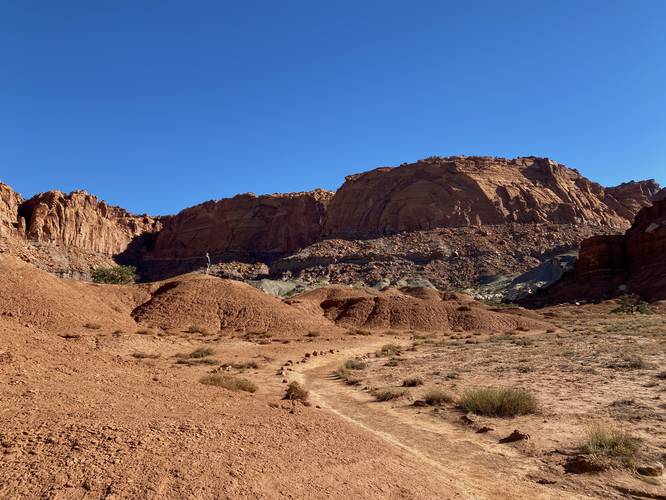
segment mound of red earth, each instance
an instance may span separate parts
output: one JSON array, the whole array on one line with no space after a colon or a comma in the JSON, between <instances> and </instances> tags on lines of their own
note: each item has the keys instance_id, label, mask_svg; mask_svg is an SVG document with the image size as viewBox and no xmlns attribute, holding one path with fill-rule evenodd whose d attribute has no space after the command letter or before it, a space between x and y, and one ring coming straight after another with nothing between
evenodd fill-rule
<instances>
[{"instance_id":1,"label":"mound of red earth","mask_svg":"<svg viewBox=\"0 0 666 500\"><path fill-rule=\"evenodd\" d=\"M129 314L138 303L148 299L149 295L138 286L103 286L72 280L64 280L10 256L0 254L0 316L7 318L29 328L40 328L66 335L84 329L86 325L108 329L119 328L132 330L137 326Z\"/></svg>"},{"instance_id":2,"label":"mound of red earth","mask_svg":"<svg viewBox=\"0 0 666 500\"><path fill-rule=\"evenodd\" d=\"M321 315L312 316L286 304L281 300L266 294L245 283L204 275L186 275L176 279L152 285L151 298L133 311L132 316L139 323L156 327L166 330L185 330L191 327L203 328L209 332L227 331L247 333L256 333L277 332L278 335L318 331L336 330L335 326Z\"/></svg>"},{"instance_id":3,"label":"mound of red earth","mask_svg":"<svg viewBox=\"0 0 666 500\"><path fill-rule=\"evenodd\" d=\"M411 330L424 332L455 331L481 331L504 332L519 328L525 330L548 328L545 324L533 318L529 313L513 314L493 310L464 294L437 291L428 288L390 289L381 292L374 290L335 286L314 290L300 295L291 300L291 304L308 312L321 314L341 327L375 330Z\"/></svg>"},{"instance_id":4,"label":"mound of red earth","mask_svg":"<svg viewBox=\"0 0 666 500\"><path fill-rule=\"evenodd\" d=\"M582 242L579 259L573 272L525 303L536 306L562 302L572 302L578 300L600 300L627 293L638 295L648 301L666 300L666 200L660 200L638 212L634 225L623 235L594 237Z\"/></svg>"},{"instance_id":5,"label":"mound of red earth","mask_svg":"<svg viewBox=\"0 0 666 500\"><path fill-rule=\"evenodd\" d=\"M90 268L115 261L139 266L145 280L161 279L205 267L208 253L214 264L236 262L270 264L321 242L332 248L327 259L337 254L349 261L345 241L383 238L418 231L473 229L460 237L475 239L475 229L505 226L513 236L528 232L538 248L562 246L561 239L574 248L579 238L597 234L612 234L627 228L637 210L664 195L654 181L633 182L607 189L583 177L579 172L546 158L459 157L431 158L393 168L386 167L349 177L336 193L325 191L257 196L248 194L197 205L170 217L135 216L79 190L68 195L53 190L24 201L6 185L0 185L0 248L40 267L70 277L89 277ZM442 266L441 259L430 260L430 249L418 265L432 263L432 279L459 272L457 268L482 267L484 257L468 253L452 266ZM515 267L518 272L525 271L534 259L541 261L544 254L520 250L516 245L515 258L526 262ZM391 243L377 246L381 260L392 260ZM270 271L280 279L293 270L280 265ZM393 268L403 275L420 271L409 266ZM504 271L501 267L489 265L488 274ZM550 241L547 234L568 233ZM345 275L344 267L332 273ZM552 231L551 226L561 227L564 231ZM326 276L319 270L313 271L321 278ZM368 273L357 274L363 281Z\"/></svg>"}]
</instances>

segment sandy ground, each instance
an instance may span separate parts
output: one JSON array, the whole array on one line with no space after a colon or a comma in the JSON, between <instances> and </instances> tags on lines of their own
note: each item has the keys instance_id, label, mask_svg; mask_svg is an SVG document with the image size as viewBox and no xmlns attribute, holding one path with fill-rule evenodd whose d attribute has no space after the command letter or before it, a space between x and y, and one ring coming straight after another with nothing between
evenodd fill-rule
<instances>
[{"instance_id":1,"label":"sandy ground","mask_svg":"<svg viewBox=\"0 0 666 500\"><path fill-rule=\"evenodd\" d=\"M29 267L0 259L0 445L0 498L470 498L665 498L663 478L644 478L620 468L597 474L567 475L563 467L589 421L615 421L643 438L645 457L663 461L666 444L664 393L666 382L657 376L666 368L663 315L612 316L609 305L551 309L538 315L517 310L504 312L532 318L515 324L552 325L547 329L483 332L348 331L317 316L315 311L293 313L244 287L197 278L180 288L171 288L149 287L97 286L57 279ZM536 393L540 406L537 415L501 419L472 416L468 424L461 423L462 411L453 403L435 408L412 405L428 387L440 387L457 396L470 386L522 386ZM373 388L400 385L404 378L419 375L425 383L400 400L378 403L370 393ZM358 355L367 359L360 386L345 385L331 374L345 360ZM201 384L200 378L213 373L245 378L257 384L255 394ZM310 392L310 406L281 399L289 381L301 381ZM373 354L385 343L399 344L405 349L392 359ZM497 443L515 428L529 434L532 439L512 444ZM646 365L638 370L622 367L628 356L640 357ZM166 292L178 293L178 308L163 300ZM193 350L210 349L202 358L190 357ZM483 425L494 429L483 434L475 432Z\"/></svg>"}]
</instances>

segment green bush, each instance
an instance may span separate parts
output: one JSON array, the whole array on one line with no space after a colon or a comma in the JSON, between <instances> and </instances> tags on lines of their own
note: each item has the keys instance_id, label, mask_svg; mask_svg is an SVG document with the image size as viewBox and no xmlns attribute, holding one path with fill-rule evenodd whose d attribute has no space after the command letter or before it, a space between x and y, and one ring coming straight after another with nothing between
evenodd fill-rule
<instances>
[{"instance_id":1,"label":"green bush","mask_svg":"<svg viewBox=\"0 0 666 500\"><path fill-rule=\"evenodd\" d=\"M126 266L120 266L109 268L98 268L92 271L92 279L94 283L113 284L130 284L135 282L136 276L136 267L132 266Z\"/></svg>"},{"instance_id":2,"label":"green bush","mask_svg":"<svg viewBox=\"0 0 666 500\"><path fill-rule=\"evenodd\" d=\"M537 410L537 402L535 397L529 392L523 389L515 388L477 388L469 390L464 394L459 403L465 409L479 415L501 417L509 417L519 415L534 414Z\"/></svg>"}]
</instances>

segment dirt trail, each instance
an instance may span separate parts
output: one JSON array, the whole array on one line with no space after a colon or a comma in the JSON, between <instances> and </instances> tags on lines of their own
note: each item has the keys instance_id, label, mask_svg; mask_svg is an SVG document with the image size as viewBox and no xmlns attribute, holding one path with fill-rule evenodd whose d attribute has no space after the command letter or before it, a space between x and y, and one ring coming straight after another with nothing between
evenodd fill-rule
<instances>
[{"instance_id":1,"label":"dirt trail","mask_svg":"<svg viewBox=\"0 0 666 500\"><path fill-rule=\"evenodd\" d=\"M589 498L540 485L525 477L529 475L536 477L541 475L535 464L510 446L484 441L471 432L440 419L417 414L413 409L394 407L386 403L376 403L369 394L342 384L331 375L343 360L372 351L384 342L375 341L362 347L348 350L331 357L314 360L297 375L310 392L313 403L374 434L390 445L403 449L438 472L441 478L451 485L450 497L461 495L465 498L490 498L494 499L539 498Z\"/></svg>"}]
</instances>

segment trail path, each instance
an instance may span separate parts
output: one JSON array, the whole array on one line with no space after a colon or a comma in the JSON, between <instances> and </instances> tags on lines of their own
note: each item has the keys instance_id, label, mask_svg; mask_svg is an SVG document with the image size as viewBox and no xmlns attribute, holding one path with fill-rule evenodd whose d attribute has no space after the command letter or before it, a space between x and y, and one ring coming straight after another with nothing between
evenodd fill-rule
<instances>
[{"instance_id":1,"label":"trail path","mask_svg":"<svg viewBox=\"0 0 666 500\"><path fill-rule=\"evenodd\" d=\"M387 443L406 451L428 466L423 469L436 471L452 487L450 492L443 492L443 498L461 497L466 498L510 499L524 498L528 499L586 498L539 484L525 476L532 475L538 477L540 472L535 462L508 445L500 445L481 438L471 431L432 416L420 414L413 408L407 408L403 405L394 406L389 403L377 403L368 393L346 385L335 379L332 373L345 359L375 350L382 343L372 343L362 347L348 350L334 356L314 360L296 372L297 378L308 388L313 403L370 432Z\"/></svg>"}]
</instances>

